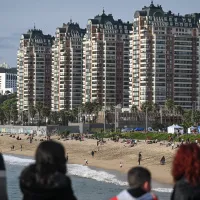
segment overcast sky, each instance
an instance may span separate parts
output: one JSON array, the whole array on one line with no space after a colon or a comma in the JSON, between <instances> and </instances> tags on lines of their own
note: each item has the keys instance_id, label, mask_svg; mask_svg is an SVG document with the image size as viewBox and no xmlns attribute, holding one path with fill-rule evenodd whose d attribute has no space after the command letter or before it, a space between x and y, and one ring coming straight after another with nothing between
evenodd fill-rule
<instances>
[{"instance_id":1,"label":"overcast sky","mask_svg":"<svg viewBox=\"0 0 200 200\"><path fill-rule=\"evenodd\" d=\"M16 55L19 43L20 35L27 32L27 30L34 27L34 22L37 29L42 29L45 34L50 34L54 35L56 28L67 22L72 18L73 22L78 22L82 28L85 28L88 19L92 18L98 14L101 14L104 6L106 14L112 13L115 19L121 18L124 21L132 21L134 12L140 9L145 5L150 5L151 0L100 0L102 1L94 0L25 0L0 0L0 63L7 62L12 67L16 67ZM160 4L163 6L164 12L170 10L175 13L185 14L189 13L200 12L200 0L165 0L167 1L159 0L155 0L154 5Z\"/></svg>"}]
</instances>

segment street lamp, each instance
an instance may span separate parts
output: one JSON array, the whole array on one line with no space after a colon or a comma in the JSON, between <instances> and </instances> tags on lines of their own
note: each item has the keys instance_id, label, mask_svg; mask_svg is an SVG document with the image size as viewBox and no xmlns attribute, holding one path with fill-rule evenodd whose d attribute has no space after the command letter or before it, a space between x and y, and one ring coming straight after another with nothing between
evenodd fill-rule
<instances>
[{"instance_id":1,"label":"street lamp","mask_svg":"<svg viewBox=\"0 0 200 200\"><path fill-rule=\"evenodd\" d=\"M106 130L106 107L104 107L104 134Z\"/></svg>"},{"instance_id":2,"label":"street lamp","mask_svg":"<svg viewBox=\"0 0 200 200\"><path fill-rule=\"evenodd\" d=\"M163 113L162 110L162 106L160 106L160 120L161 120L160 122L162 125L163 121L163 115L162 117Z\"/></svg>"},{"instance_id":3,"label":"street lamp","mask_svg":"<svg viewBox=\"0 0 200 200\"><path fill-rule=\"evenodd\" d=\"M116 133L116 128L119 126L116 126L117 122L117 109L121 109L121 104L119 104L115 106L115 131Z\"/></svg>"},{"instance_id":4,"label":"street lamp","mask_svg":"<svg viewBox=\"0 0 200 200\"><path fill-rule=\"evenodd\" d=\"M148 107L146 105L146 133L148 130Z\"/></svg>"}]
</instances>

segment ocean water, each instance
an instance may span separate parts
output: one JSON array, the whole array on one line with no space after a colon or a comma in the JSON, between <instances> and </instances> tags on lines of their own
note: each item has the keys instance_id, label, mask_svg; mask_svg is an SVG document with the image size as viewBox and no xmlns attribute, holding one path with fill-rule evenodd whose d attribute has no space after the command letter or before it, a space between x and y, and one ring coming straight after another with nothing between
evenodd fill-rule
<instances>
[{"instance_id":1,"label":"ocean water","mask_svg":"<svg viewBox=\"0 0 200 200\"><path fill-rule=\"evenodd\" d=\"M112 197L119 193L123 189L127 188L126 176L118 172L98 169L96 168L92 168L85 166L74 164L68 164L68 173L72 180L73 188L78 200L90 200L94 199L103 200L107 200ZM18 178L23 168L31 163L35 162L32 158L19 156L4 155L4 159L6 163L7 177L8 192L10 200L21 200L22 196L20 191L18 182ZM166 200L170 199L172 188L170 185L166 185L153 182L153 190L158 196L160 200Z\"/></svg>"}]
</instances>

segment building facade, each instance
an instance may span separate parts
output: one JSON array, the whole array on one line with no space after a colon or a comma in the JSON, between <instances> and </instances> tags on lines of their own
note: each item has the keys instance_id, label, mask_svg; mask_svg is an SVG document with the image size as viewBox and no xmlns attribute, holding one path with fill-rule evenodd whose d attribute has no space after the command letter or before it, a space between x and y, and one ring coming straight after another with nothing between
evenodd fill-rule
<instances>
[{"instance_id":1,"label":"building facade","mask_svg":"<svg viewBox=\"0 0 200 200\"><path fill-rule=\"evenodd\" d=\"M115 20L111 14L106 15L104 11L103 11L102 15L98 15L92 19L88 19L87 30L84 38L83 45L83 103L96 101L100 103L103 107L120 104L124 107L129 107L129 33L133 27L129 22L125 23L120 20Z\"/></svg>"},{"instance_id":2,"label":"building facade","mask_svg":"<svg viewBox=\"0 0 200 200\"><path fill-rule=\"evenodd\" d=\"M83 37L85 33L85 29L81 29L77 23L73 23L70 21L69 23L65 24L60 28L57 28L56 35L52 51L52 111L59 111L65 109L72 109L81 105L82 103L82 47L82 43Z\"/></svg>"},{"instance_id":3,"label":"building facade","mask_svg":"<svg viewBox=\"0 0 200 200\"><path fill-rule=\"evenodd\" d=\"M176 105L179 105L186 109L191 109L194 104L198 103L199 77L199 27L198 29L199 18L199 14L194 14L182 16L173 14L171 11L165 13L160 5L155 6L152 1L151 6L145 7L140 11L136 11L134 15L133 31L131 35L130 50L130 96L129 107L135 105L140 108L143 103L147 101L155 103L162 106L167 99L172 99Z\"/></svg>"},{"instance_id":4,"label":"building facade","mask_svg":"<svg viewBox=\"0 0 200 200\"><path fill-rule=\"evenodd\" d=\"M53 37L49 35L44 35L42 31L35 29L29 30L26 34L22 34L20 41L20 45L17 56L17 85L18 111L21 112L28 109L30 105L36 105L37 102L41 102L45 105L51 107L51 49L53 41Z\"/></svg>"},{"instance_id":5,"label":"building facade","mask_svg":"<svg viewBox=\"0 0 200 200\"><path fill-rule=\"evenodd\" d=\"M0 93L3 95L7 93L7 92L12 93L16 92L17 90L17 74L5 73L1 73L0 71Z\"/></svg>"}]
</instances>

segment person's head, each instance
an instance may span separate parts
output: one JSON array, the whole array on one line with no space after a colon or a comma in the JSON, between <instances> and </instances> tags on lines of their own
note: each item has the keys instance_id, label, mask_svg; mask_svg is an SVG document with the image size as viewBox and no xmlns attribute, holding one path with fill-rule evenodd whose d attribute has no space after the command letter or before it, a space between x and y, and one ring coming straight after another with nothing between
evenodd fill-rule
<instances>
[{"instance_id":1,"label":"person's head","mask_svg":"<svg viewBox=\"0 0 200 200\"><path fill-rule=\"evenodd\" d=\"M66 165L65 150L63 146L59 143L54 141L45 141L41 143L40 143L36 151L35 157L36 163L36 167L37 173L41 176L56 173L54 172L59 172L65 174L67 170Z\"/></svg>"},{"instance_id":2,"label":"person's head","mask_svg":"<svg viewBox=\"0 0 200 200\"><path fill-rule=\"evenodd\" d=\"M133 188L141 188L146 191L149 192L151 189L151 175L150 171L145 168L141 167L133 167L135 168L131 168L128 173L128 182L130 187Z\"/></svg>"},{"instance_id":3,"label":"person's head","mask_svg":"<svg viewBox=\"0 0 200 200\"><path fill-rule=\"evenodd\" d=\"M195 185L198 183L200 183L200 148L196 145L198 144L185 144L180 146L174 158L172 168L172 175L174 179L175 182L179 180L184 177L185 178L192 184Z\"/></svg>"}]
</instances>

